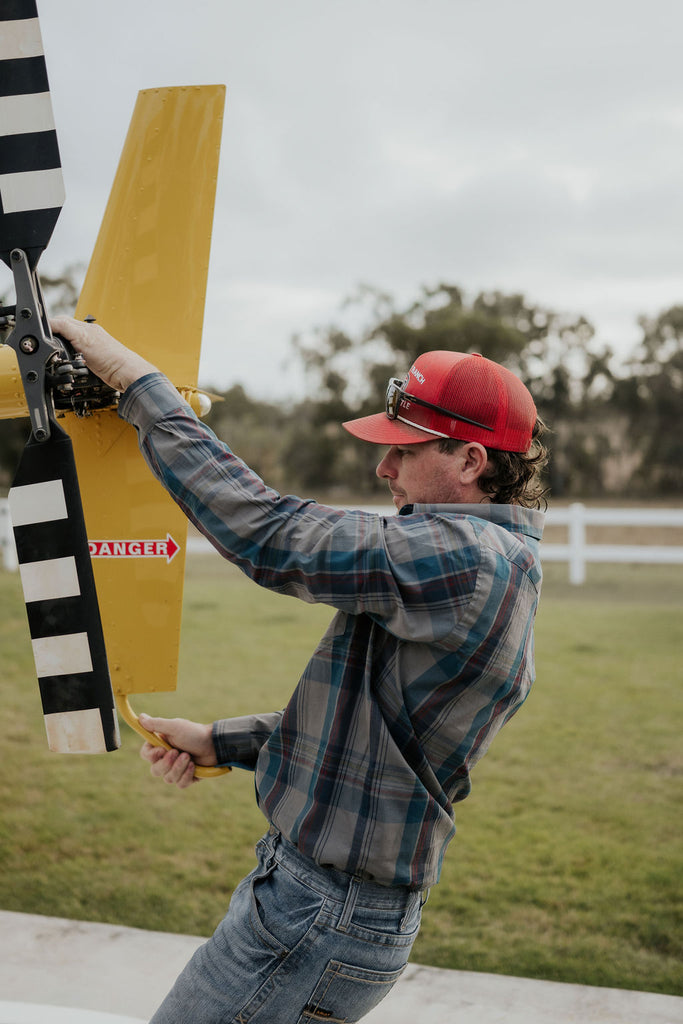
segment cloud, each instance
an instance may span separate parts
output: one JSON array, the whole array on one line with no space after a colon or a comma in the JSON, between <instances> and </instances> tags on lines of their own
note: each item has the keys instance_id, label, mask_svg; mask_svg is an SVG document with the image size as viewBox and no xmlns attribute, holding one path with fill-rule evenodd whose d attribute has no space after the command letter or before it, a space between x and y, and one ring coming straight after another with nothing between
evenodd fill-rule
<instances>
[{"instance_id":1,"label":"cloud","mask_svg":"<svg viewBox=\"0 0 683 1024\"><path fill-rule=\"evenodd\" d=\"M422 285L447 280L465 287L523 290L534 302L588 315L623 353L633 342L635 317L680 301L683 151L683 72L678 52L683 23L683 8L664 0L577 0L568 8L533 0L423 0L348 0L343 4L320 4L318 0L253 0L248 5L231 0L120 0L85 10L77 0L42 1L40 11L69 199L45 259L51 270L90 255L138 89L150 86L226 82L228 89L202 365L216 386L259 379L264 394L279 395L299 382L281 369L292 333L333 318L339 302L363 280L410 300Z\"/></svg>"}]
</instances>

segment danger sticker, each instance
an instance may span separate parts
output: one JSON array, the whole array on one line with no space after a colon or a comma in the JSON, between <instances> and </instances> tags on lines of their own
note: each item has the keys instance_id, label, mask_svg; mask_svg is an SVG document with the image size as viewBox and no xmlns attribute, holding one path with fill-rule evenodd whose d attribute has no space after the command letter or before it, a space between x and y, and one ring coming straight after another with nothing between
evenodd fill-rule
<instances>
[{"instance_id":1,"label":"danger sticker","mask_svg":"<svg viewBox=\"0 0 683 1024\"><path fill-rule=\"evenodd\" d=\"M89 541L89 550L91 558L165 558L169 564L181 548L168 533L165 539L107 540L99 540Z\"/></svg>"}]
</instances>

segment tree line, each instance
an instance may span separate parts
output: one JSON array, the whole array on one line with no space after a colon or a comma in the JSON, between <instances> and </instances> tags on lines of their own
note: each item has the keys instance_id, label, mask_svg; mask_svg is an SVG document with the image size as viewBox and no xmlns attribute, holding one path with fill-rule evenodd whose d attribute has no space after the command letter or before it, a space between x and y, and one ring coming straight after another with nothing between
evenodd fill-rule
<instances>
[{"instance_id":1,"label":"tree line","mask_svg":"<svg viewBox=\"0 0 683 1024\"><path fill-rule=\"evenodd\" d=\"M340 501L385 496L387 488L374 477L377 450L352 438L340 426L344 420L382 410L388 377L402 375L420 353L436 349L481 353L516 372L529 388L548 430L546 437L551 455L546 475L552 498L671 498L683 494L683 306L674 306L653 317L643 316L638 319L640 338L627 358L617 361L611 347L599 338L586 316L561 314L529 301L523 294L484 290L470 299L458 285L443 283L423 290L413 302L399 309L390 296L366 285L344 304L337 322L293 337L290 356L304 368L305 396L296 403L255 399L240 384L225 390L206 418L209 425L273 487ZM0 421L0 484L8 486L28 431L26 422ZM54 313L71 305L70 271L43 285Z\"/></svg>"},{"instance_id":2,"label":"tree line","mask_svg":"<svg viewBox=\"0 0 683 1024\"><path fill-rule=\"evenodd\" d=\"M335 497L385 495L387 486L373 478L377 450L350 437L340 425L344 420L382 410L388 377L403 375L421 352L438 349L481 353L516 372L529 388L548 431L546 438L551 453L546 482L555 498L669 498L683 494L683 305L670 308L655 317L639 318L640 338L632 353L618 364L611 346L599 341L587 317L562 314L528 301L523 295L484 290L469 300L459 286L442 283L424 291L406 307L398 309L390 296L365 286L346 305L343 316L354 328L332 324L293 338L292 355L305 368L306 397L292 408L252 401L240 386L225 392L225 401L214 406L208 420L214 430L273 486Z\"/></svg>"}]
</instances>

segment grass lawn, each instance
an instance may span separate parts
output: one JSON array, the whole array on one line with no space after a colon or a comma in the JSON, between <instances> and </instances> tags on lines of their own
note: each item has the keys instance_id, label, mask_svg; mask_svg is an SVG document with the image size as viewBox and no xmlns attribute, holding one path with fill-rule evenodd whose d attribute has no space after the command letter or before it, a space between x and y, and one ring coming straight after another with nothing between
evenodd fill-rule
<instances>
[{"instance_id":1,"label":"grass lawn","mask_svg":"<svg viewBox=\"0 0 683 1024\"><path fill-rule=\"evenodd\" d=\"M549 565L536 632L537 682L526 705L501 734L474 773L473 795L456 809L458 833L447 854L442 881L431 893L412 960L445 967L682 994L681 843L683 581L680 569L665 567L591 566L585 587L569 587L564 565ZM180 792L150 778L138 755L139 739L123 725L123 749L103 757L66 757L48 753L18 576L0 572L0 631L2 647L2 813L0 817L0 908L195 934L211 933L235 885L252 864L252 850L265 825L254 803L252 775L238 771ZM282 707L331 612L261 591L217 558L200 556L188 561L179 691L132 699L135 709L204 719Z\"/></svg>"}]
</instances>

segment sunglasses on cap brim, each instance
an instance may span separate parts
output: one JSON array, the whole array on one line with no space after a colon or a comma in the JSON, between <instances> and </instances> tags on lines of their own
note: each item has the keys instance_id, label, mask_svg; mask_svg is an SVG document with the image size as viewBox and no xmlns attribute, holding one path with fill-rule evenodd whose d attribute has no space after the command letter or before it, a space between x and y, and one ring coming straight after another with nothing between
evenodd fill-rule
<instances>
[{"instance_id":1,"label":"sunglasses on cap brim","mask_svg":"<svg viewBox=\"0 0 683 1024\"><path fill-rule=\"evenodd\" d=\"M386 391L385 410L387 417L391 419L402 419L399 415L399 407L401 400L405 400L437 412L448 417L488 431L493 432L494 428L473 419L466 417L437 405L425 401L405 391L405 381L397 378L390 378Z\"/></svg>"}]
</instances>

